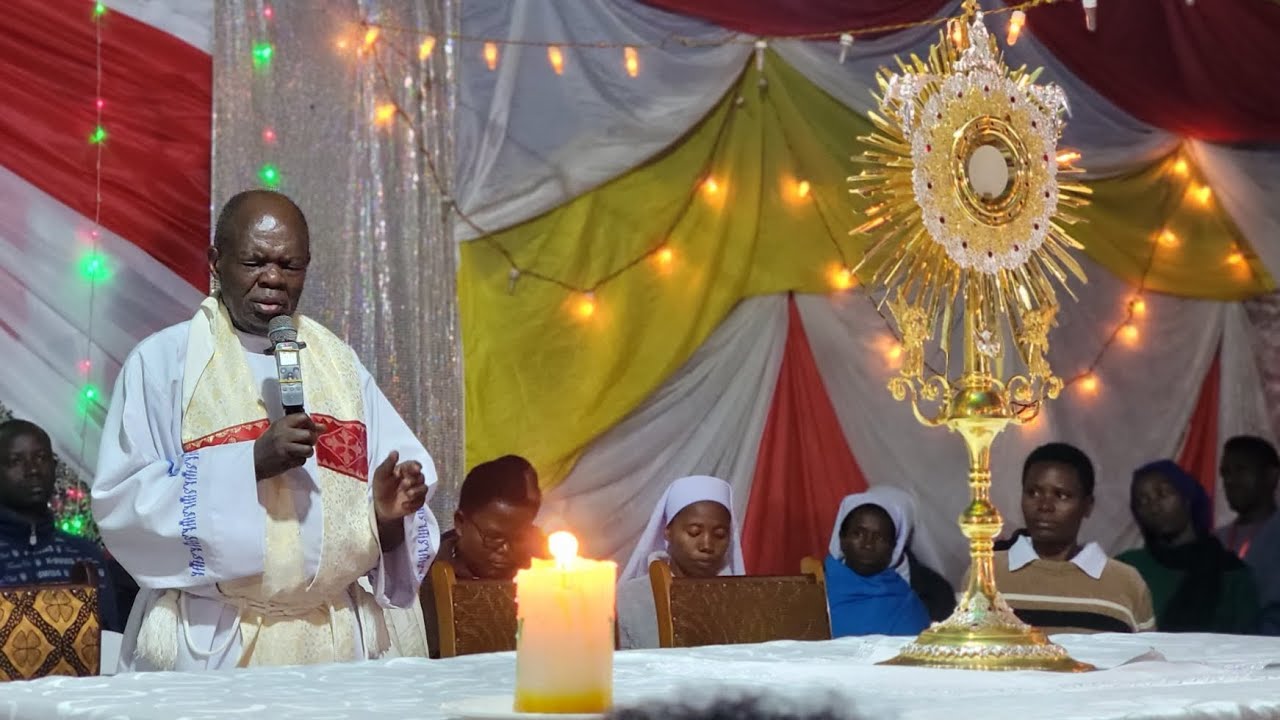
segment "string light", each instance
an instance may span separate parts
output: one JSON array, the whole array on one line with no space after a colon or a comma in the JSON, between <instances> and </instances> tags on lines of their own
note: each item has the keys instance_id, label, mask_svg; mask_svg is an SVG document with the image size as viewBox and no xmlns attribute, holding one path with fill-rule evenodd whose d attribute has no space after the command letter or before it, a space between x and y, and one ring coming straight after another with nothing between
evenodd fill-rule
<instances>
[{"instance_id":1,"label":"string light","mask_svg":"<svg viewBox=\"0 0 1280 720\"><path fill-rule=\"evenodd\" d=\"M1100 383L1098 377L1095 372L1091 371L1080 378L1079 386L1081 390L1087 394L1093 395L1098 392Z\"/></svg>"},{"instance_id":2,"label":"string light","mask_svg":"<svg viewBox=\"0 0 1280 720\"><path fill-rule=\"evenodd\" d=\"M718 194L720 190L720 185L714 178L708 177L702 184L702 188L705 193L710 196L714 196Z\"/></svg>"},{"instance_id":3,"label":"string light","mask_svg":"<svg viewBox=\"0 0 1280 720\"><path fill-rule=\"evenodd\" d=\"M274 11L272 6L266 5L263 9L263 15L265 19L270 20L274 19Z\"/></svg>"},{"instance_id":4,"label":"string light","mask_svg":"<svg viewBox=\"0 0 1280 720\"><path fill-rule=\"evenodd\" d=\"M1122 326L1120 333L1123 340L1130 345L1136 344L1139 338L1139 331L1137 326L1134 323L1130 322Z\"/></svg>"},{"instance_id":5,"label":"string light","mask_svg":"<svg viewBox=\"0 0 1280 720\"><path fill-rule=\"evenodd\" d=\"M1178 236L1171 230L1165 227L1158 236L1158 241L1160 245L1170 248L1175 247L1180 243Z\"/></svg>"},{"instance_id":6,"label":"string light","mask_svg":"<svg viewBox=\"0 0 1280 720\"><path fill-rule=\"evenodd\" d=\"M262 165L258 172L259 179L264 187L271 189L275 189L279 187L281 178L278 170L274 164L269 163Z\"/></svg>"},{"instance_id":7,"label":"string light","mask_svg":"<svg viewBox=\"0 0 1280 720\"><path fill-rule=\"evenodd\" d=\"M850 289L854 286L856 278L851 269L846 266L837 266L830 271L829 276L829 281L832 288L838 291L845 291Z\"/></svg>"},{"instance_id":8,"label":"string light","mask_svg":"<svg viewBox=\"0 0 1280 720\"><path fill-rule=\"evenodd\" d=\"M376 42L380 34L380 30L378 26L367 27L363 40L363 45L366 50L372 47Z\"/></svg>"},{"instance_id":9,"label":"string light","mask_svg":"<svg viewBox=\"0 0 1280 720\"><path fill-rule=\"evenodd\" d=\"M1144 317L1146 313L1146 303L1140 296L1134 298L1130 303L1130 309L1133 315L1137 317Z\"/></svg>"},{"instance_id":10,"label":"string light","mask_svg":"<svg viewBox=\"0 0 1280 720\"><path fill-rule=\"evenodd\" d=\"M1025 12L1021 10L1016 10L1011 14L1006 39L1007 44L1011 47L1015 45L1025 24L1026 18Z\"/></svg>"},{"instance_id":11,"label":"string light","mask_svg":"<svg viewBox=\"0 0 1280 720\"><path fill-rule=\"evenodd\" d=\"M100 19L106 13L107 9L105 3L100 0L94 3L93 14L93 18L96 20Z\"/></svg>"},{"instance_id":12,"label":"string light","mask_svg":"<svg viewBox=\"0 0 1280 720\"><path fill-rule=\"evenodd\" d=\"M268 67L273 57L274 51L271 43L264 41L254 43L252 51L253 64L256 69L263 69Z\"/></svg>"},{"instance_id":13,"label":"string light","mask_svg":"<svg viewBox=\"0 0 1280 720\"><path fill-rule=\"evenodd\" d=\"M77 369L80 374L86 376L92 371L92 361L88 358L80 360L77 364Z\"/></svg>"},{"instance_id":14,"label":"string light","mask_svg":"<svg viewBox=\"0 0 1280 720\"><path fill-rule=\"evenodd\" d=\"M1173 165L1173 172L1180 177L1186 177L1189 173L1189 166L1186 160L1180 157Z\"/></svg>"},{"instance_id":15,"label":"string light","mask_svg":"<svg viewBox=\"0 0 1280 720\"><path fill-rule=\"evenodd\" d=\"M1191 192L1193 196L1201 206L1208 206L1212 198L1212 189L1207 185L1198 185L1193 188Z\"/></svg>"},{"instance_id":16,"label":"string light","mask_svg":"<svg viewBox=\"0 0 1280 720\"><path fill-rule=\"evenodd\" d=\"M100 97L95 100L95 110L99 111L103 110L105 106L105 100Z\"/></svg>"},{"instance_id":17,"label":"string light","mask_svg":"<svg viewBox=\"0 0 1280 720\"><path fill-rule=\"evenodd\" d=\"M383 103L376 106L374 120L376 125L381 126L387 126L394 120L397 110L397 106L393 103Z\"/></svg>"},{"instance_id":18,"label":"string light","mask_svg":"<svg viewBox=\"0 0 1280 720\"><path fill-rule=\"evenodd\" d=\"M838 59L839 64L843 65L847 58L848 54L852 47L854 42L854 38L852 34L846 32L841 34L839 39L840 49Z\"/></svg>"},{"instance_id":19,"label":"string light","mask_svg":"<svg viewBox=\"0 0 1280 720\"><path fill-rule=\"evenodd\" d=\"M803 199L808 197L811 189L809 181L805 180L801 180L796 184L795 193L798 198Z\"/></svg>"},{"instance_id":20,"label":"string light","mask_svg":"<svg viewBox=\"0 0 1280 720\"><path fill-rule=\"evenodd\" d=\"M483 49L483 53L485 61L490 71L496 70L499 56L497 43L492 42L486 42Z\"/></svg>"},{"instance_id":21,"label":"string light","mask_svg":"<svg viewBox=\"0 0 1280 720\"><path fill-rule=\"evenodd\" d=\"M270 145L275 143L277 139L274 129L270 127L263 128L262 136L263 142Z\"/></svg>"},{"instance_id":22,"label":"string light","mask_svg":"<svg viewBox=\"0 0 1280 720\"><path fill-rule=\"evenodd\" d=\"M107 139L107 132L104 126L100 124L98 124L90 135L89 138L89 142L96 145L101 144Z\"/></svg>"},{"instance_id":23,"label":"string light","mask_svg":"<svg viewBox=\"0 0 1280 720\"><path fill-rule=\"evenodd\" d=\"M901 344L895 340L887 350L885 354L887 361L891 364L896 364L901 358L903 350Z\"/></svg>"},{"instance_id":24,"label":"string light","mask_svg":"<svg viewBox=\"0 0 1280 720\"><path fill-rule=\"evenodd\" d=\"M588 291L583 293L575 305L575 311L578 316L583 319L588 319L593 316L597 308L595 296L593 292Z\"/></svg>"},{"instance_id":25,"label":"string light","mask_svg":"<svg viewBox=\"0 0 1280 720\"><path fill-rule=\"evenodd\" d=\"M80 274L85 280L91 283L98 283L109 279L111 272L106 257L98 252L92 251L82 256L79 265Z\"/></svg>"},{"instance_id":26,"label":"string light","mask_svg":"<svg viewBox=\"0 0 1280 720\"><path fill-rule=\"evenodd\" d=\"M558 46L552 45L547 50L548 60L556 75L562 75L564 70L564 56L562 51Z\"/></svg>"},{"instance_id":27,"label":"string light","mask_svg":"<svg viewBox=\"0 0 1280 720\"><path fill-rule=\"evenodd\" d=\"M1238 249L1234 249L1229 254L1226 259L1227 264L1232 265L1241 265L1244 261L1244 255Z\"/></svg>"},{"instance_id":28,"label":"string light","mask_svg":"<svg viewBox=\"0 0 1280 720\"><path fill-rule=\"evenodd\" d=\"M673 250L669 247L664 245L665 246L660 247L654 255L655 260L661 268L669 267L673 263L675 255Z\"/></svg>"},{"instance_id":29,"label":"string light","mask_svg":"<svg viewBox=\"0 0 1280 720\"><path fill-rule=\"evenodd\" d=\"M624 67L628 75L633 78L637 77L639 73L639 58L636 48L628 46L624 48L623 54L624 60Z\"/></svg>"},{"instance_id":30,"label":"string light","mask_svg":"<svg viewBox=\"0 0 1280 720\"><path fill-rule=\"evenodd\" d=\"M419 60L426 60L431 56L435 47L436 41L435 37L432 35L428 35L422 42L419 47L418 54Z\"/></svg>"}]
</instances>

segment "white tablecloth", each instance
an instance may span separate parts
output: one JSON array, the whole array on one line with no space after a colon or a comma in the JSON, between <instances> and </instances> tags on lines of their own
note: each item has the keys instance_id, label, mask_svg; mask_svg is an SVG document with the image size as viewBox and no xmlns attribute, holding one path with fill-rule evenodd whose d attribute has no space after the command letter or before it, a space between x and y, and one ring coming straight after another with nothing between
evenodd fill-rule
<instances>
[{"instance_id":1,"label":"white tablecloth","mask_svg":"<svg viewBox=\"0 0 1280 720\"><path fill-rule=\"evenodd\" d=\"M1057 637L1079 659L1107 669L1082 675L946 671L873 666L874 662L889 658L904 640L881 638L617 653L615 693L619 702L641 698L705 697L710 693L765 692L781 700L827 698L842 708L856 706L859 715L877 720L1014 720L1072 718L1280 718L1280 638L1148 634ZM0 718L125 718L148 719L255 717L278 719L442 718L439 705L448 700L509 694L514 680L514 655L502 654L437 661L405 659L321 666L224 672L127 674L108 678L55 678L0 685Z\"/></svg>"}]
</instances>

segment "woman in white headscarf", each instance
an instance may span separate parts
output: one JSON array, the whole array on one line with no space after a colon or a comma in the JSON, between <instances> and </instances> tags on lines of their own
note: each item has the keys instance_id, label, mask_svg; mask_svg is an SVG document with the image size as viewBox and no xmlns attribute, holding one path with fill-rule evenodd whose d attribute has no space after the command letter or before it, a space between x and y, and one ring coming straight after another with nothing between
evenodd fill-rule
<instances>
[{"instance_id":1,"label":"woman in white headscarf","mask_svg":"<svg viewBox=\"0 0 1280 720\"><path fill-rule=\"evenodd\" d=\"M912 528L913 509L908 495L900 490L886 487L848 496L843 499L835 519L829 550L824 566L833 637L857 635L915 635L928 626L929 617L924 605L909 584L909 565L904 557Z\"/></svg>"},{"instance_id":2,"label":"woman in white headscarf","mask_svg":"<svg viewBox=\"0 0 1280 720\"><path fill-rule=\"evenodd\" d=\"M651 562L658 561L667 563L675 577L708 577L745 574L738 525L732 514L733 502L731 486L724 481L710 476L689 476L674 481L655 507L635 549L619 578L617 597L620 643L623 648L658 648L657 614L648 573Z\"/></svg>"}]
</instances>

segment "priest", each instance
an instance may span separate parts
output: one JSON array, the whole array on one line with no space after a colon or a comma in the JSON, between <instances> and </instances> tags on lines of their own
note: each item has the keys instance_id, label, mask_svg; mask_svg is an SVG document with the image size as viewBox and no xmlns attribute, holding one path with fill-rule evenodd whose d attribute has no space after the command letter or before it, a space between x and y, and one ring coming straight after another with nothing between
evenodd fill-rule
<instances>
[{"instance_id":1,"label":"priest","mask_svg":"<svg viewBox=\"0 0 1280 720\"><path fill-rule=\"evenodd\" d=\"M105 423L92 495L94 514L106 546L141 586L122 642L121 670L189 670L320 663L379 657L391 647L383 607L410 607L439 543L438 525L425 503L437 479L432 460L348 346L318 323L296 312L311 258L307 223L301 210L283 194L255 189L232 197L220 212L208 261L218 287L190 319L147 338L129 354L120 372ZM267 328L277 316L294 318L305 384L305 407L283 409Z\"/></svg>"}]
</instances>

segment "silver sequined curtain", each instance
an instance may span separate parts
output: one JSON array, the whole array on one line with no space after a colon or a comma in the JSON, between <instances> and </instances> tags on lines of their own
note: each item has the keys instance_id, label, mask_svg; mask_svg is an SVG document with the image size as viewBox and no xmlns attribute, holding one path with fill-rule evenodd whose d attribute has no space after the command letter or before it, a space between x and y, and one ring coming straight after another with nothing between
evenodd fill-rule
<instances>
[{"instance_id":1,"label":"silver sequined curtain","mask_svg":"<svg viewBox=\"0 0 1280 720\"><path fill-rule=\"evenodd\" d=\"M444 203L451 174L455 86L451 43L442 40L426 60L419 59L420 44L428 35L444 38L457 32L456 0L350 0L318 2L311 0L220 0L215 4L213 214L235 192L264 185L264 165L277 171L279 187L302 207L310 225L313 259L301 308L346 339L435 459L440 483L432 504L443 525L449 526L463 470L463 404L456 285L456 251ZM393 99L407 115L388 127L374 124L377 107ZM369 50L364 52L365 20L386 26Z\"/></svg>"}]
</instances>

